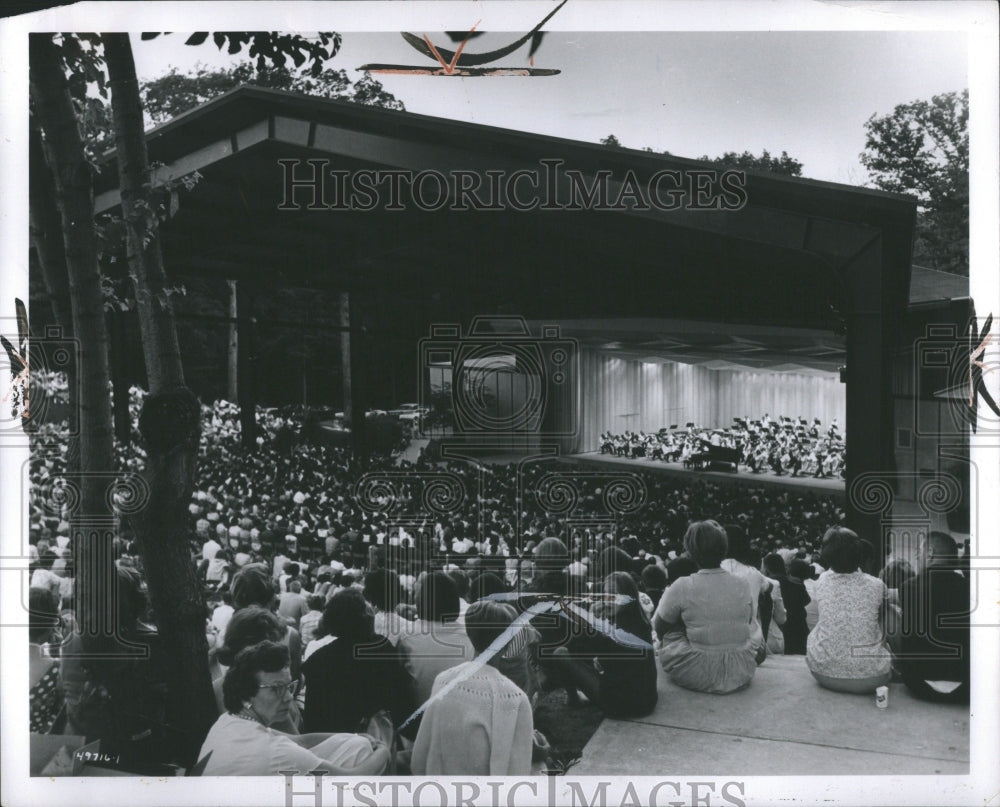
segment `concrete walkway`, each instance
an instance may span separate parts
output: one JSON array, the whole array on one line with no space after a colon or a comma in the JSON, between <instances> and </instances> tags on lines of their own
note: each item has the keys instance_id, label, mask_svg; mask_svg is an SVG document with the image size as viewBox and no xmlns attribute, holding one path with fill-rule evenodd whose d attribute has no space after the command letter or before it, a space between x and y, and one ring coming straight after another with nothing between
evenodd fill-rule
<instances>
[{"instance_id":1,"label":"concrete walkway","mask_svg":"<svg viewBox=\"0 0 1000 807\"><path fill-rule=\"evenodd\" d=\"M571 775L654 775L664 772L700 775L804 775L967 774L969 769L969 707L931 704L912 699L902 684L891 684L888 709L877 709L874 696L839 694L821 688L810 675L803 656L771 656L760 666L749 689L725 696L689 692L672 684L660 670L658 706L652 715L636 720L604 720L585 748L580 762L571 769Z\"/></svg>"}]
</instances>

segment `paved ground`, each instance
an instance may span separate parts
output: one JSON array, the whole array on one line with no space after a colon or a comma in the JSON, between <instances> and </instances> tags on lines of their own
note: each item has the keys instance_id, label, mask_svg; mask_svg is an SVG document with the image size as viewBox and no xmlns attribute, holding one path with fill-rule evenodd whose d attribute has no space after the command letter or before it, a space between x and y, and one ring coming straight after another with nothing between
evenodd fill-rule
<instances>
[{"instance_id":1,"label":"paved ground","mask_svg":"<svg viewBox=\"0 0 1000 807\"><path fill-rule=\"evenodd\" d=\"M654 713L635 722L605 719L583 751L582 760L570 770L573 775L654 775L660 773L703 775L967 774L969 766L969 707L929 704L911 698L902 684L891 684L888 709L877 709L873 696L840 694L821 689L809 673L803 657L770 656L758 670L751 686L742 692L724 696L695 693L674 686L660 673L658 706Z\"/></svg>"}]
</instances>

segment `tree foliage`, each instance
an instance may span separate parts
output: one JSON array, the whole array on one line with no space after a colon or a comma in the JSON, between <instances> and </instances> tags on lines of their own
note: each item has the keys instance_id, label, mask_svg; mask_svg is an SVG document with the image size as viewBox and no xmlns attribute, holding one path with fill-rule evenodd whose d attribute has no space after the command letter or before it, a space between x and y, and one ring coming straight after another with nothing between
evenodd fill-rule
<instances>
[{"instance_id":1,"label":"tree foliage","mask_svg":"<svg viewBox=\"0 0 1000 807\"><path fill-rule=\"evenodd\" d=\"M757 171L788 176L801 176L802 163L788 155L787 151L782 151L780 156L772 156L768 150L763 150L760 156L753 155L749 150L741 153L733 152L725 152L722 156L714 158L704 155L698 159L702 161L715 164L727 168ZM625 148L613 133L599 140L602 145L613 148ZM656 153L652 147L646 146L641 151L648 153ZM671 156L671 152L663 150L662 155Z\"/></svg>"},{"instance_id":2,"label":"tree foliage","mask_svg":"<svg viewBox=\"0 0 1000 807\"><path fill-rule=\"evenodd\" d=\"M326 68L315 74L308 70L290 69L284 66L266 66L262 69L249 63L242 63L233 67L212 69L200 65L194 72L182 73L175 68L166 74L142 85L141 94L146 114L153 123L159 124L239 86L247 85L298 92L324 98L345 100L362 104L403 111L404 105L367 72L357 81L352 84L345 70Z\"/></svg>"},{"instance_id":3,"label":"tree foliage","mask_svg":"<svg viewBox=\"0 0 1000 807\"><path fill-rule=\"evenodd\" d=\"M883 190L912 195L918 200L918 218L913 260L939 270L968 275L969 176L968 90L935 95L929 101L921 100L896 106L891 114L871 117L865 124L867 138L865 150L859 157L875 186Z\"/></svg>"},{"instance_id":4,"label":"tree foliage","mask_svg":"<svg viewBox=\"0 0 1000 807\"><path fill-rule=\"evenodd\" d=\"M711 158L706 155L698 159L729 168L748 170L780 175L797 177L801 176L802 163L788 155L787 151L782 151L780 156L772 156L766 148L759 156L753 155L750 151L745 151L740 154L733 152L725 152L721 157Z\"/></svg>"}]
</instances>

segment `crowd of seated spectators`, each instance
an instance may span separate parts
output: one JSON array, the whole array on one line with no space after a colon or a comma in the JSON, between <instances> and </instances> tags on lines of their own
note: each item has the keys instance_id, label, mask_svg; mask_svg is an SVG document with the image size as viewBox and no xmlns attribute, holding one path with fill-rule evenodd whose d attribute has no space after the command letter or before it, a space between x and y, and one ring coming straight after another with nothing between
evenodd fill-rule
<instances>
[{"instance_id":1,"label":"crowd of seated spectators","mask_svg":"<svg viewBox=\"0 0 1000 807\"><path fill-rule=\"evenodd\" d=\"M704 468L712 448L734 449L737 453L736 464L753 473L768 471L776 475L811 476L818 478L842 478L846 468L845 445L835 418L827 427L817 417L810 423L800 416L796 422L784 415L773 421L766 413L761 419L734 418L733 425L723 428L698 427L691 421L681 430L675 424L652 433L627 431L617 434L607 430L600 437L600 453L617 456L681 463L686 467Z\"/></svg>"},{"instance_id":2,"label":"crowd of seated spectators","mask_svg":"<svg viewBox=\"0 0 1000 807\"><path fill-rule=\"evenodd\" d=\"M968 628L950 627L946 640L966 649L955 658L936 658L922 602L968 611L968 587L952 537L934 532L925 543L917 571L894 559L875 578L871 546L843 527L844 511L835 497L640 474L646 489L641 505L609 516L599 479L579 478L576 510L546 511L534 486L559 463L483 467L454 461L407 466L389 507L363 499L356 488L368 473L399 469L386 456L355 464L338 449L301 443L291 450L273 440L284 419L265 417L257 452L244 453L228 404L204 411L205 432L190 509L191 563L204 582L205 624L218 718L201 747L207 775L259 775L284 769L323 770L338 774L519 775L545 768L552 747L535 727L533 714L543 696L565 693L565 708L590 702L612 717L642 717L657 705L657 666L681 687L724 694L750 686L757 667L772 653L802 654L819 685L839 691L867 692L896 676L921 698L968 701ZM73 733L106 742L138 769L169 754L172 747L156 653L141 664L60 662L60 650L78 641L73 616L73 569L65 519L32 501L31 730ZM123 527L113 543L123 631L156 638L155 618L145 601L142 558L134 537ZM143 681L125 714L155 716L156 727L128 725L129 737L150 737L149 742L123 743L108 700L114 676ZM444 472L468 495L428 513L424 486ZM60 458L32 459L33 482L41 486L61 472ZM141 448L120 448L122 468L142 468ZM579 527L569 515L608 515L607 526ZM873 650L858 659L849 650L860 642Z\"/></svg>"}]
</instances>

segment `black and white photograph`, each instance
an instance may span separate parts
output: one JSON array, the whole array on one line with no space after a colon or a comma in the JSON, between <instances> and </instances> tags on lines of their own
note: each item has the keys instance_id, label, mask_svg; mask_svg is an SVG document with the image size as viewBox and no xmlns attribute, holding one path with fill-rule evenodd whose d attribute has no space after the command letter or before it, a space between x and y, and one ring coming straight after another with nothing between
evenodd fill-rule
<instances>
[{"instance_id":1,"label":"black and white photograph","mask_svg":"<svg viewBox=\"0 0 1000 807\"><path fill-rule=\"evenodd\" d=\"M0 19L0 503L3 804L324 805L973 805L997 799L1000 427L1000 96L998 8L990 2L531 2L39 3Z\"/></svg>"}]
</instances>

